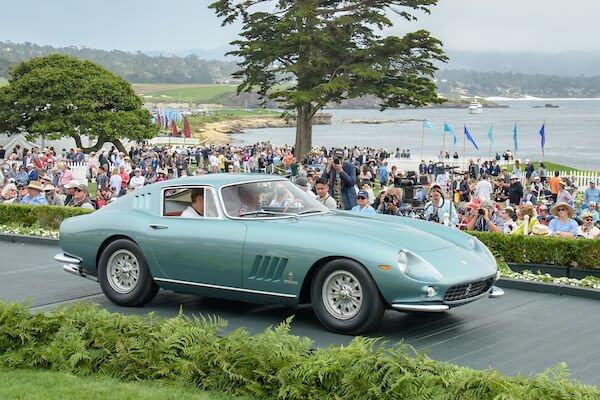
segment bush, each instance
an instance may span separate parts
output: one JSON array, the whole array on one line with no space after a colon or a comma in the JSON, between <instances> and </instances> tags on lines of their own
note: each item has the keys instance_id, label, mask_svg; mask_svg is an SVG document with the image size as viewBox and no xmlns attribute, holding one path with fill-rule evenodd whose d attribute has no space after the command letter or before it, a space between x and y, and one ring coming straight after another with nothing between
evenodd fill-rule
<instances>
[{"instance_id":1,"label":"bush","mask_svg":"<svg viewBox=\"0 0 600 400\"><path fill-rule=\"evenodd\" d=\"M481 240L496 256L506 262L541 264L551 264L565 266L574 266L591 269L600 269L600 240L572 239L566 238L512 235L498 233L478 232L468 232Z\"/></svg>"},{"instance_id":2,"label":"bush","mask_svg":"<svg viewBox=\"0 0 600 400\"><path fill-rule=\"evenodd\" d=\"M0 224L13 225L19 225L28 227L33 226L45 227L54 229L58 229L62 221L67 218L75 216L89 213L94 211L75 207L47 206L19 204L0 204Z\"/></svg>"},{"instance_id":3,"label":"bush","mask_svg":"<svg viewBox=\"0 0 600 400\"><path fill-rule=\"evenodd\" d=\"M144 316L128 316L110 313L94 305L81 303L49 313L34 313L19 304L0 303L0 365L15 368L43 368L83 375L99 374L126 380L157 380L187 384L206 390L219 390L230 394L295 400L322 399L477 399L583 399L600 398L599 389L570 380L563 364L536 377L504 377L494 370L479 371L435 361L401 343L394 346L383 345L376 339L357 337L347 346L313 350L310 339L289 335L289 320L277 327L252 336L241 328L222 338L216 334L227 323L217 320L179 317L163 319L151 314Z\"/></svg>"}]
</instances>

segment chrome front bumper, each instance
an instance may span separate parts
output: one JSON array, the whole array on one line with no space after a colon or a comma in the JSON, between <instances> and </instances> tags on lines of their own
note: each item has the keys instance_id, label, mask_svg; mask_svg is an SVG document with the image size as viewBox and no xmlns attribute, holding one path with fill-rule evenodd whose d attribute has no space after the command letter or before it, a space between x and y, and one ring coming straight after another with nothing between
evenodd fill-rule
<instances>
[{"instance_id":1,"label":"chrome front bumper","mask_svg":"<svg viewBox=\"0 0 600 400\"><path fill-rule=\"evenodd\" d=\"M396 303L392 305L392 309L400 311L406 311L429 312L441 312L449 310L451 306L447 304L432 304L428 305L406 304L400 304ZM496 298L504 295L504 291L500 288L495 286L492 286L491 290L478 296L472 298L466 301L457 302L457 305L467 304L480 298L485 297Z\"/></svg>"},{"instance_id":2,"label":"chrome front bumper","mask_svg":"<svg viewBox=\"0 0 600 400\"><path fill-rule=\"evenodd\" d=\"M65 255L64 253L60 253L55 256L54 260L60 263L63 263L63 269L64 271L78 276L84 278L97 282L97 277L86 273L80 265L81 261L79 259Z\"/></svg>"}]
</instances>

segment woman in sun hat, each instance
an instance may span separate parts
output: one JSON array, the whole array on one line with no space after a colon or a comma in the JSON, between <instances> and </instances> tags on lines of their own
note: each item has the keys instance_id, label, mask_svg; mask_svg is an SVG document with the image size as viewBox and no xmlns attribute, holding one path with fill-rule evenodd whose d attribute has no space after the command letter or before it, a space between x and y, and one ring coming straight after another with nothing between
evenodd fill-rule
<instances>
[{"instance_id":1,"label":"woman in sun hat","mask_svg":"<svg viewBox=\"0 0 600 400\"><path fill-rule=\"evenodd\" d=\"M555 218L552 219L549 224L550 234L552 236L564 237L568 238L575 237L577 233L578 225L576 221L571 218L574 214L574 210L568 203L560 202L552 207L551 213Z\"/></svg>"}]
</instances>

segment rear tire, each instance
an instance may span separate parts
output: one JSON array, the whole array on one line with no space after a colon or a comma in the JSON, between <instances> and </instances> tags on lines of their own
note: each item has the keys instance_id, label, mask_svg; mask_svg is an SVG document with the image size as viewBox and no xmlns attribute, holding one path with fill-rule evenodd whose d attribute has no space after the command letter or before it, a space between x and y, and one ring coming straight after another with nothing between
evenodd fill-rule
<instances>
[{"instance_id":1,"label":"rear tire","mask_svg":"<svg viewBox=\"0 0 600 400\"><path fill-rule=\"evenodd\" d=\"M121 306L142 306L154 298L159 288L153 279L142 251L135 243L126 239L119 239L109 244L102 253L99 262L98 276L101 287L106 297L112 302Z\"/></svg>"},{"instance_id":2,"label":"rear tire","mask_svg":"<svg viewBox=\"0 0 600 400\"><path fill-rule=\"evenodd\" d=\"M339 259L331 261L317 271L311 285L311 292L312 306L319 321L328 329L335 332L354 335L363 333L373 329L379 324L385 310L385 304L372 278L365 268L356 262L348 259Z\"/></svg>"}]
</instances>

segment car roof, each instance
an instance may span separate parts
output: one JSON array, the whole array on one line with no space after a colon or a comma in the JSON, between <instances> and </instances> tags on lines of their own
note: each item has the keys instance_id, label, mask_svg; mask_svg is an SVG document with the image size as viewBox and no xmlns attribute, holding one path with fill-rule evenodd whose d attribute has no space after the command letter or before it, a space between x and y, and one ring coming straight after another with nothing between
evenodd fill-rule
<instances>
[{"instance_id":1,"label":"car roof","mask_svg":"<svg viewBox=\"0 0 600 400\"><path fill-rule=\"evenodd\" d=\"M232 173L218 173L216 174L207 174L196 176L189 176L170 180L162 181L161 186L186 185L210 185L217 187L238 183L262 181L273 181L286 179L280 175L260 174Z\"/></svg>"}]
</instances>

